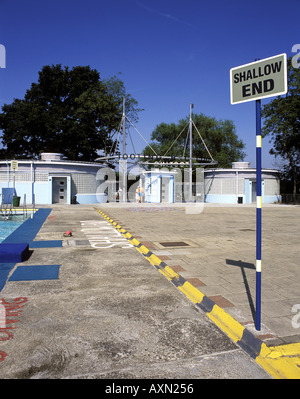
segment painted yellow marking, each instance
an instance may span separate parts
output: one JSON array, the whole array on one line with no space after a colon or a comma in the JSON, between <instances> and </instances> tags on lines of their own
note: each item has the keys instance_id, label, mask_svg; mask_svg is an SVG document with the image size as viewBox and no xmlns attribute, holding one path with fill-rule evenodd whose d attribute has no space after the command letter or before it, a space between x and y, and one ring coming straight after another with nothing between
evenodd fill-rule
<instances>
[{"instance_id":1,"label":"painted yellow marking","mask_svg":"<svg viewBox=\"0 0 300 399\"><path fill-rule=\"evenodd\" d=\"M182 292L194 303L200 303L203 299L205 295L201 293L201 292L190 283L187 280L182 286L178 286L178 289Z\"/></svg>"},{"instance_id":2,"label":"painted yellow marking","mask_svg":"<svg viewBox=\"0 0 300 399\"><path fill-rule=\"evenodd\" d=\"M232 339L236 342L240 340L242 338L245 327L235 320L232 316L227 313L221 308L219 306L215 305L210 313L207 313L208 317L216 324Z\"/></svg>"}]
</instances>

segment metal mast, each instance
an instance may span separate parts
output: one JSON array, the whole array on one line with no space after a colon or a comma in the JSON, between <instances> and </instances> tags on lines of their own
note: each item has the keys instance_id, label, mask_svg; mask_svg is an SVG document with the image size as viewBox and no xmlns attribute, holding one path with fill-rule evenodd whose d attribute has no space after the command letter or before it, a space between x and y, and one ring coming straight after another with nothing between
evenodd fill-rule
<instances>
[{"instance_id":1,"label":"metal mast","mask_svg":"<svg viewBox=\"0 0 300 399\"><path fill-rule=\"evenodd\" d=\"M190 104L190 111L189 130L189 142L190 146L189 159L189 202L192 202L192 124L193 126L192 118L192 114L193 104Z\"/></svg>"},{"instance_id":2,"label":"metal mast","mask_svg":"<svg viewBox=\"0 0 300 399\"><path fill-rule=\"evenodd\" d=\"M123 202L127 202L127 160L125 155L126 153L126 124L125 105L125 97L123 97L123 113L122 118L123 138L123 156L122 169L123 174L122 179L123 184L122 185L122 200Z\"/></svg>"}]
</instances>

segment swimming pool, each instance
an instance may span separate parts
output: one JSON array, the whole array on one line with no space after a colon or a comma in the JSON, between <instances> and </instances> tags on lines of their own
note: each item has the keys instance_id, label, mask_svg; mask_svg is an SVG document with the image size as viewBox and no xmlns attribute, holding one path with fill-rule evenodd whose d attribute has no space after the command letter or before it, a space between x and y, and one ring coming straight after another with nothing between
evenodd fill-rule
<instances>
[{"instance_id":1,"label":"swimming pool","mask_svg":"<svg viewBox=\"0 0 300 399\"><path fill-rule=\"evenodd\" d=\"M6 238L22 224L27 218L25 220L22 215L15 215L13 216L7 220L2 216L0 216L0 242L1 242Z\"/></svg>"}]
</instances>

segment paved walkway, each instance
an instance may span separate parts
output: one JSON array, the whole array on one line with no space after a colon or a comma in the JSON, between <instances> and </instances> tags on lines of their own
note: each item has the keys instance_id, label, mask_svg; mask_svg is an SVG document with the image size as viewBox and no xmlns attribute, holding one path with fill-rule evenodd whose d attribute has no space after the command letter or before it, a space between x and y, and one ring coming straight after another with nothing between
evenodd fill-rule
<instances>
[{"instance_id":1,"label":"paved walkway","mask_svg":"<svg viewBox=\"0 0 300 399\"><path fill-rule=\"evenodd\" d=\"M262 284L262 320L261 331L255 331L255 317L256 273L255 269L256 249L256 210L254 206L219 206L206 204L202 212L190 214L185 207L173 205L133 204L105 204L99 208L116 220L135 237L169 266L186 279L248 329L270 346L300 342L300 273L299 256L300 206L268 205L263 206Z\"/></svg>"},{"instance_id":2,"label":"paved walkway","mask_svg":"<svg viewBox=\"0 0 300 399\"><path fill-rule=\"evenodd\" d=\"M255 267L252 261L255 251L253 247L255 227L252 221L256 217L252 207L239 206L227 207L206 206L198 209L191 205L181 209L175 206L168 207L140 205L140 208L127 207L125 217L124 209L119 212L115 209L111 209L114 215L136 231L132 234L102 211L98 211L120 232L156 267L219 327L248 353L275 378L300 378L300 353L299 330L299 277L297 245L299 214L299 207L265 206L264 213L263 246L266 259L262 295L263 328L257 331L254 324L255 316L254 300L255 296L254 282ZM140 213L140 217L129 216L130 212Z\"/></svg>"}]
</instances>

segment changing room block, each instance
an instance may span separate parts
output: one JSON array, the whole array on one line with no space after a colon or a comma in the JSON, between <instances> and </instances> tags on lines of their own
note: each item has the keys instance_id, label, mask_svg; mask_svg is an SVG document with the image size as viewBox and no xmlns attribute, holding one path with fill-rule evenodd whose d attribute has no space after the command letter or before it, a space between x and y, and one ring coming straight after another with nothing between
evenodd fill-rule
<instances>
[{"instance_id":1,"label":"changing room block","mask_svg":"<svg viewBox=\"0 0 300 399\"><path fill-rule=\"evenodd\" d=\"M0 246L0 263L17 263L22 262L28 258L29 254L29 244L27 243L10 243L12 244L1 243Z\"/></svg>"}]
</instances>

